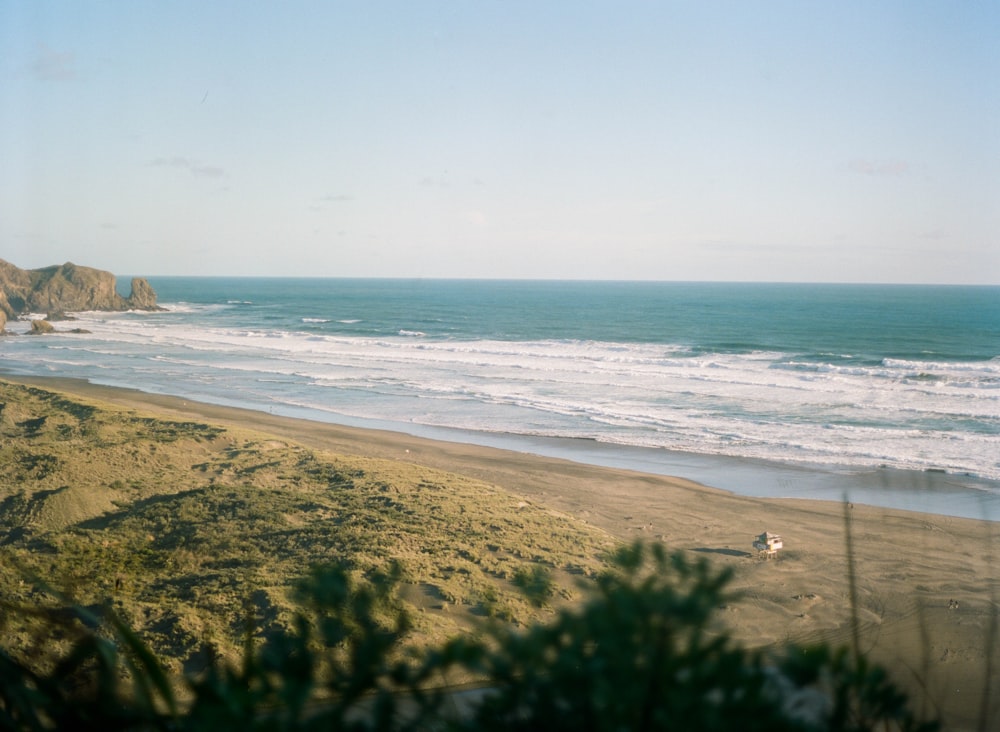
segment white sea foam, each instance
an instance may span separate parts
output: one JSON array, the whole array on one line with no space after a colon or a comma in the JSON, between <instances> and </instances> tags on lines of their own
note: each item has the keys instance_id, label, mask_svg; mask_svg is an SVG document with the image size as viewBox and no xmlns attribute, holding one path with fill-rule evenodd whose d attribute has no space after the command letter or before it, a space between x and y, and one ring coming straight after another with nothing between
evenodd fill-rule
<instances>
[{"instance_id":1,"label":"white sea foam","mask_svg":"<svg viewBox=\"0 0 1000 732\"><path fill-rule=\"evenodd\" d=\"M79 325L93 334L51 339L9 339L5 359L21 368L85 376L162 392L166 383L173 392L253 404L278 403L354 416L494 432L580 437L613 443L789 461L806 461L845 465L887 465L919 469L938 468L1000 479L1000 361L957 362L886 359L876 364L850 363L837 354L819 363L780 352L696 354L685 345L639 344L565 340L510 341L435 339L415 330L399 329L399 336L374 338L241 327L204 327L205 307L173 304L168 312L141 317L127 314L84 314ZM330 321L303 317L301 322L324 323Z\"/></svg>"}]
</instances>

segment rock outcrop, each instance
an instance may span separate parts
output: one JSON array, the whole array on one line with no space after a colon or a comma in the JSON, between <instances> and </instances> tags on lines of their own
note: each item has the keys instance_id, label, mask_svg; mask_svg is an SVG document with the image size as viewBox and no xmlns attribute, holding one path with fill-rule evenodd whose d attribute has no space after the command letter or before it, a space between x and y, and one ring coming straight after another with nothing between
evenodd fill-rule
<instances>
[{"instance_id":1,"label":"rock outcrop","mask_svg":"<svg viewBox=\"0 0 1000 732\"><path fill-rule=\"evenodd\" d=\"M146 279L142 278L134 278L131 283L131 292L127 300L131 309L140 310L156 310L160 309L157 305L157 295Z\"/></svg>"},{"instance_id":2,"label":"rock outcrop","mask_svg":"<svg viewBox=\"0 0 1000 732\"><path fill-rule=\"evenodd\" d=\"M58 313L97 310L101 311L160 310L156 303L156 294L145 278L132 279L130 296L124 298L116 290L115 276L109 272L70 263L25 271L0 259L0 311L8 318L15 318L30 312Z\"/></svg>"},{"instance_id":3,"label":"rock outcrop","mask_svg":"<svg viewBox=\"0 0 1000 732\"><path fill-rule=\"evenodd\" d=\"M54 326L47 320L36 319L31 321L31 329L30 334L35 335L41 335L54 332Z\"/></svg>"}]
</instances>

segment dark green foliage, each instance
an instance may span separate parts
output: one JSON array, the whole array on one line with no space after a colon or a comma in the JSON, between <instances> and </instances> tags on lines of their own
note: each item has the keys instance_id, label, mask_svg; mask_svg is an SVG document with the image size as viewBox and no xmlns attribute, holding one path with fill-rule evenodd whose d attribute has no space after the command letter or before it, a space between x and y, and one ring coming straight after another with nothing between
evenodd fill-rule
<instances>
[{"instance_id":1,"label":"dark green foliage","mask_svg":"<svg viewBox=\"0 0 1000 732\"><path fill-rule=\"evenodd\" d=\"M864 655L855 655L846 648L832 649L826 645L790 651L780 662L780 671L790 688L811 689L823 693L828 702L828 729L842 731L883 729L891 721L901 730L934 730L938 726L930 723L920 723L909 710L907 697L893 685L884 669L871 664Z\"/></svg>"},{"instance_id":2,"label":"dark green foliage","mask_svg":"<svg viewBox=\"0 0 1000 732\"><path fill-rule=\"evenodd\" d=\"M594 597L581 608L561 612L556 621L521 634L498 628L496 649L457 641L449 650L464 662L473 665L498 686L498 693L489 697L476 712L475 729L603 730L608 729L795 729L781 717L779 706L766 692L765 678L755 660L731 645L725 635L710 633L708 623L713 608L730 599L722 593L729 573L713 573L704 562L691 566L680 555L666 556L661 545L654 545L651 567L645 566L646 555L639 546L621 551L616 559L619 570L599 577Z\"/></svg>"},{"instance_id":3,"label":"dark green foliage","mask_svg":"<svg viewBox=\"0 0 1000 732\"><path fill-rule=\"evenodd\" d=\"M930 730L936 725L918 723L884 671L849 651L791 648L773 657L744 650L712 621L714 609L735 599L725 590L730 573L715 571L707 562L690 563L680 554L668 555L661 545L635 546L619 551L612 569L588 586L588 600L559 612L552 622L519 631L498 622L487 623L478 637L456 638L440 648L418 653L404 646L410 622L395 594L402 573L397 566L361 578L337 566L317 569L298 587L301 610L288 629L277 629L258 640L252 609L247 612L246 648L240 664L213 661L205 673L184 679L180 705L159 664L140 639L110 612L95 618L79 607L66 623L78 637L70 654L42 673L0 650L0 730L98 729L243 730L335 729L340 730L673 730ZM516 578L537 603L552 595L548 574L540 570ZM439 686L453 673L477 676L484 688L461 698Z\"/></svg>"},{"instance_id":4,"label":"dark green foliage","mask_svg":"<svg viewBox=\"0 0 1000 732\"><path fill-rule=\"evenodd\" d=\"M71 608L76 621L62 621L77 639L70 653L63 658L47 673L36 673L0 649L0 730L48 730L52 729L97 730L135 729L146 723L162 723L179 715L169 682L159 663L139 638L110 612L99 618L84 608ZM117 643L88 630L87 627L101 627L115 634ZM125 689L125 678L131 679L131 692Z\"/></svg>"},{"instance_id":5,"label":"dark green foliage","mask_svg":"<svg viewBox=\"0 0 1000 732\"><path fill-rule=\"evenodd\" d=\"M175 422L156 418L134 417L130 420L137 428L138 437L153 439L159 442L168 443L184 437L196 437L204 439L211 439L224 433L224 429L196 422Z\"/></svg>"},{"instance_id":6,"label":"dark green foliage","mask_svg":"<svg viewBox=\"0 0 1000 732\"><path fill-rule=\"evenodd\" d=\"M514 576L514 583L533 604L540 607L546 605L549 599L555 593L550 573L543 567L536 564L526 568L519 569Z\"/></svg>"},{"instance_id":7,"label":"dark green foliage","mask_svg":"<svg viewBox=\"0 0 1000 732\"><path fill-rule=\"evenodd\" d=\"M51 455L31 450L14 448L11 453L10 460L13 470L13 477L19 481L40 480L55 472L60 463L59 459Z\"/></svg>"},{"instance_id":8,"label":"dark green foliage","mask_svg":"<svg viewBox=\"0 0 1000 732\"><path fill-rule=\"evenodd\" d=\"M396 706L401 699L399 682L407 677L405 666L394 667L390 659L408 627L406 615L396 604L392 592L398 580L398 569L371 577L370 581L358 584L344 571L328 568L316 570L302 588L305 612L297 618L291 632L274 634L258 649L248 643L241 668L215 663L203 677L190 682L195 699L182 724L193 729L397 729L394 723Z\"/></svg>"},{"instance_id":9,"label":"dark green foliage","mask_svg":"<svg viewBox=\"0 0 1000 732\"><path fill-rule=\"evenodd\" d=\"M75 400L66 398L56 393L35 387L19 387L27 393L40 400L49 404L55 409L69 413L79 420L83 421L92 418L97 410L96 408L79 402Z\"/></svg>"}]
</instances>

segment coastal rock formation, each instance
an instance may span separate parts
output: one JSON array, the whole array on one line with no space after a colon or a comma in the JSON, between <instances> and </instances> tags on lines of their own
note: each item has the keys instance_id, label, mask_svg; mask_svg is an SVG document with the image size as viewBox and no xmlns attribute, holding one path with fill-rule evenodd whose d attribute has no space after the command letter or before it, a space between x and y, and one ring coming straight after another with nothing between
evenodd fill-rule
<instances>
[{"instance_id":1,"label":"coastal rock formation","mask_svg":"<svg viewBox=\"0 0 1000 732\"><path fill-rule=\"evenodd\" d=\"M36 319L31 321L31 329L30 334L35 335L40 335L54 332L54 326L49 321L45 320Z\"/></svg>"},{"instance_id":2,"label":"coastal rock formation","mask_svg":"<svg viewBox=\"0 0 1000 732\"><path fill-rule=\"evenodd\" d=\"M0 310L6 318L15 318L30 312L61 313L68 311L89 311L161 310L156 303L156 295L146 279L138 278L132 279L130 296L124 298L116 291L115 276L110 272L68 263L32 270L24 270L0 259Z\"/></svg>"},{"instance_id":3,"label":"coastal rock formation","mask_svg":"<svg viewBox=\"0 0 1000 732\"><path fill-rule=\"evenodd\" d=\"M133 278L131 285L131 292L129 298L127 299L130 304L130 309L141 310L155 310L159 309L157 305L157 295L146 279L142 278Z\"/></svg>"},{"instance_id":4,"label":"coastal rock formation","mask_svg":"<svg viewBox=\"0 0 1000 732\"><path fill-rule=\"evenodd\" d=\"M21 293L26 292L31 286L30 274L26 271L20 269L0 258L0 311L8 318L17 317L24 309L25 303Z\"/></svg>"}]
</instances>

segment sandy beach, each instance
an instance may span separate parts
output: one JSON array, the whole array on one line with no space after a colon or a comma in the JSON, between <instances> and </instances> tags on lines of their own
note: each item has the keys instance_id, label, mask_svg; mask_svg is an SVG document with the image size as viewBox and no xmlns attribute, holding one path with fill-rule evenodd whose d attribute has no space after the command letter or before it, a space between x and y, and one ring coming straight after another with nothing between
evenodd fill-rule
<instances>
[{"instance_id":1,"label":"sandy beach","mask_svg":"<svg viewBox=\"0 0 1000 732\"><path fill-rule=\"evenodd\" d=\"M669 549L685 551L735 569L735 588L745 593L743 601L720 610L734 635L751 646L825 640L846 644L851 636L846 527L850 522L858 593L862 648L890 669L899 683L920 699L916 707L942 716L948 729L974 729L986 703L992 722L1000 721L1000 646L997 641L1000 541L999 523L813 500L748 498L680 479L472 445L430 440L393 432L358 429L96 385L78 380L4 377L11 381L36 385L171 418L193 419L268 433L310 447L342 454L388 459L425 466L484 481L581 522L593 525L624 541L639 539L663 542ZM786 545L776 560L762 561L752 552L752 538L765 530L781 534Z\"/></svg>"}]
</instances>

